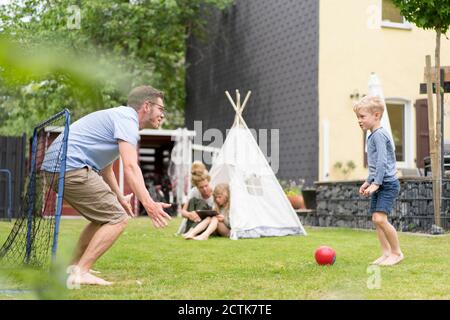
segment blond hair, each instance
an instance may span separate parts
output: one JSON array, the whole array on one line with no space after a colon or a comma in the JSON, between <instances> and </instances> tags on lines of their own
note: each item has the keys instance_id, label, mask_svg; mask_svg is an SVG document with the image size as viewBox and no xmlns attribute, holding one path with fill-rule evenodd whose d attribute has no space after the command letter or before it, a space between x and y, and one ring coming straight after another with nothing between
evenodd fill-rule
<instances>
[{"instance_id":1,"label":"blond hair","mask_svg":"<svg viewBox=\"0 0 450 320\"><path fill-rule=\"evenodd\" d=\"M192 184L196 187L198 187L198 184L206 179L208 182L212 179L211 178L207 170L205 165L202 162L198 161L194 161L191 167L191 180Z\"/></svg>"},{"instance_id":2,"label":"blond hair","mask_svg":"<svg viewBox=\"0 0 450 320\"><path fill-rule=\"evenodd\" d=\"M224 213L227 217L229 215L230 203L230 192L228 184L224 183L220 183L222 184L219 184L214 188L213 195L214 198L219 195L223 195L226 196L227 200L223 208L224 208ZM219 206L215 202L214 209L215 211L219 212L220 210Z\"/></svg>"},{"instance_id":3,"label":"blond hair","mask_svg":"<svg viewBox=\"0 0 450 320\"><path fill-rule=\"evenodd\" d=\"M206 166L200 161L194 161L192 164L191 169L191 173L205 171L207 171Z\"/></svg>"},{"instance_id":4,"label":"blond hair","mask_svg":"<svg viewBox=\"0 0 450 320\"><path fill-rule=\"evenodd\" d=\"M360 100L353 106L353 110L356 114L357 113L361 110L371 112L369 113L380 112L382 116L383 112L384 114L385 107L383 102L381 98L377 96L365 96Z\"/></svg>"}]
</instances>

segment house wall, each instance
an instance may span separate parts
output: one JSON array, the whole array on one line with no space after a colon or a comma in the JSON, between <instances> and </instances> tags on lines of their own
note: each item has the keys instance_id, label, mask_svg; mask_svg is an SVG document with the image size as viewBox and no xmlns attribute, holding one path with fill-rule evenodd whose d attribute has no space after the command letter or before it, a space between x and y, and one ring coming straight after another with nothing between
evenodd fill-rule
<instances>
[{"instance_id":1,"label":"house wall","mask_svg":"<svg viewBox=\"0 0 450 320\"><path fill-rule=\"evenodd\" d=\"M420 30L413 25L411 30L395 29L380 26L381 0L348 0L344 1L320 0L319 81L319 180L361 179L367 176L367 169L363 167L363 136L351 107L356 100L350 98L351 93L368 94L368 79L371 72L375 72L380 78L385 96L405 99L411 103L411 118L409 119L411 148L408 161L402 166L415 168L416 147L415 114L414 104L417 99L427 97L419 94L419 84L424 81L425 55L430 54L434 58L435 40L435 32ZM339 161L344 163L351 160L356 164L356 170L346 177L337 170L333 169L334 164ZM442 37L442 65L450 66L450 41ZM450 119L445 116L445 139L450 139ZM446 112L450 110L447 98Z\"/></svg>"},{"instance_id":2,"label":"house wall","mask_svg":"<svg viewBox=\"0 0 450 320\"><path fill-rule=\"evenodd\" d=\"M240 89L242 100L249 89L253 91L243 116L250 128L268 130L267 143L260 143L260 147L267 150L266 155L272 160L279 160L272 166L280 179L306 178L308 185L317 180L318 174L318 95L317 91L318 77L318 0L288 1L258 0L238 0L223 13L215 11L209 12L208 35L206 42L202 42L193 37L189 41L187 60L189 66L187 70L187 96L185 116L187 128L198 131L194 143L220 147L222 140L214 141L204 132L209 129L217 129L223 134L232 125L235 113L223 92L228 89L235 97L235 89ZM272 135L271 129L279 129L279 136ZM195 120L202 121L200 125L194 126ZM278 141L279 146L272 145Z\"/></svg>"}]
</instances>

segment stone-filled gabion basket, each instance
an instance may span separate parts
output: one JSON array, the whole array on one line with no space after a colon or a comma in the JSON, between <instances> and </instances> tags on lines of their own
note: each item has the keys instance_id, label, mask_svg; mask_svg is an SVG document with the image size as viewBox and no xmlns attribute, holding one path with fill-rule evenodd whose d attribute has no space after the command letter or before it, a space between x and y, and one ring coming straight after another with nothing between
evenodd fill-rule
<instances>
[{"instance_id":1,"label":"stone-filled gabion basket","mask_svg":"<svg viewBox=\"0 0 450 320\"><path fill-rule=\"evenodd\" d=\"M320 182L315 182L317 206L313 212L309 213L301 219L305 225L317 226L349 227L356 228L373 229L369 209L370 199L359 195L358 191L363 181L356 181ZM432 183L430 178L426 177L416 177L414 178L400 178L401 189L398 197L392 212L389 216L390 221L398 231L421 232L431 233L432 225L435 224L434 218L432 194ZM450 180L443 180L442 208L441 217L442 227L447 230L450 229Z\"/></svg>"}]
</instances>

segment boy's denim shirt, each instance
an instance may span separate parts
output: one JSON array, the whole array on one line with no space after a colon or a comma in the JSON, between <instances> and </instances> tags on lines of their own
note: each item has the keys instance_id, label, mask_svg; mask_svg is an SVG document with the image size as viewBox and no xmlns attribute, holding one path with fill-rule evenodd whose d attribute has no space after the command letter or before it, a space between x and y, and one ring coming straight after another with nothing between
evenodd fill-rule
<instances>
[{"instance_id":1,"label":"boy's denim shirt","mask_svg":"<svg viewBox=\"0 0 450 320\"><path fill-rule=\"evenodd\" d=\"M396 161L394 148L387 132L383 127L381 127L370 134L368 138L367 145L369 175L366 182L381 185L385 182L391 182L397 180L396 171Z\"/></svg>"}]
</instances>

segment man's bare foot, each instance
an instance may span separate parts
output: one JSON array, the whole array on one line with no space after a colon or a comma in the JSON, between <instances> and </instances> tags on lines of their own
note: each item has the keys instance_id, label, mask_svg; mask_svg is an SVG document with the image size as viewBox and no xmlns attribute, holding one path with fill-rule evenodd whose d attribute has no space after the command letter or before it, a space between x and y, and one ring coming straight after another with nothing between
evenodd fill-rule
<instances>
[{"instance_id":1,"label":"man's bare foot","mask_svg":"<svg viewBox=\"0 0 450 320\"><path fill-rule=\"evenodd\" d=\"M70 274L68 279L67 282L72 285L95 285L108 286L114 284L111 282L109 282L105 280L95 276L88 272L84 273L79 272L75 272Z\"/></svg>"},{"instance_id":2,"label":"man's bare foot","mask_svg":"<svg viewBox=\"0 0 450 320\"><path fill-rule=\"evenodd\" d=\"M69 265L67 270L68 270L69 273L75 272L76 268L78 268L78 266L76 265ZM91 269L88 271L93 274L101 274L101 272L97 270Z\"/></svg>"},{"instance_id":3,"label":"man's bare foot","mask_svg":"<svg viewBox=\"0 0 450 320\"><path fill-rule=\"evenodd\" d=\"M199 235L199 236L194 237L193 239L195 240L199 240L203 241L204 240L208 240L209 237Z\"/></svg>"},{"instance_id":4,"label":"man's bare foot","mask_svg":"<svg viewBox=\"0 0 450 320\"><path fill-rule=\"evenodd\" d=\"M381 263L378 265L385 266L391 266L397 264L403 260L404 258L404 257L403 253L397 254L391 253L391 255Z\"/></svg>"},{"instance_id":5,"label":"man's bare foot","mask_svg":"<svg viewBox=\"0 0 450 320\"><path fill-rule=\"evenodd\" d=\"M371 265L378 265L388 258L391 255L389 254L383 254L383 255L371 263Z\"/></svg>"}]
</instances>

